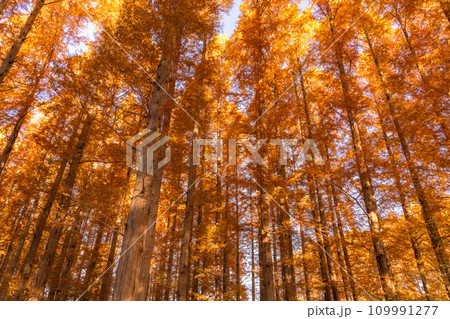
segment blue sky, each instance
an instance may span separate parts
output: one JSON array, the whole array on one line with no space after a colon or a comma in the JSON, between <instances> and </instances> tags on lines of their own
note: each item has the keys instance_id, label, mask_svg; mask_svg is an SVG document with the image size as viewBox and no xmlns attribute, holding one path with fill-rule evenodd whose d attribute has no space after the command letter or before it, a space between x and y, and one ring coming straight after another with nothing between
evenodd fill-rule
<instances>
[{"instance_id":1,"label":"blue sky","mask_svg":"<svg viewBox=\"0 0 450 319\"><path fill-rule=\"evenodd\" d=\"M229 14L224 16L223 19L224 28L223 31L225 33L230 37L235 29L239 16L240 12L239 7L242 1L240 0L235 0L234 2L234 6L233 8ZM300 2L299 8L303 10L304 9L309 6L309 2L310 1L304 0Z\"/></svg>"}]
</instances>

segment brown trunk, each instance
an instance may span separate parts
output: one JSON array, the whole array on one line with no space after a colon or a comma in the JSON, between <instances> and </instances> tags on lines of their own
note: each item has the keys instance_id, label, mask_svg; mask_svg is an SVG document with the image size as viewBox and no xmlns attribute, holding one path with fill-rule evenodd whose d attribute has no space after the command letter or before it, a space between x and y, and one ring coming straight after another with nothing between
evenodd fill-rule
<instances>
[{"instance_id":1,"label":"brown trunk","mask_svg":"<svg viewBox=\"0 0 450 319\"><path fill-rule=\"evenodd\" d=\"M302 252L302 261L304 277L305 297L306 301L310 301L311 299L311 290L310 286L309 273L307 268L307 264L305 255L306 245L306 238L305 233L303 229L303 227L300 223L301 248Z\"/></svg>"},{"instance_id":2,"label":"brown trunk","mask_svg":"<svg viewBox=\"0 0 450 319\"><path fill-rule=\"evenodd\" d=\"M69 285L72 275L72 268L77 259L79 253L81 248L82 240L87 224L88 217L86 217L85 225L82 229L82 222L81 217L77 215L75 219L78 219L73 228L73 235L67 248L66 257L62 269L61 275L59 279L60 281L57 288L55 292L54 301L67 301L69 293ZM80 214L79 212L76 214Z\"/></svg>"},{"instance_id":3,"label":"brown trunk","mask_svg":"<svg viewBox=\"0 0 450 319\"><path fill-rule=\"evenodd\" d=\"M197 177L197 168L191 161L190 164L188 182L188 187L186 198L186 207L183 225L181 244L181 249L179 263L179 270L177 288L177 300L181 301L185 301L189 299L189 289L190 267L189 268L190 251L192 232L194 212L194 203L195 185L192 186ZM194 139L198 134L198 129L197 126L194 130Z\"/></svg>"},{"instance_id":4,"label":"brown trunk","mask_svg":"<svg viewBox=\"0 0 450 319\"><path fill-rule=\"evenodd\" d=\"M31 211L28 217L28 219L19 242L12 262L8 269L6 275L1 282L0 291L0 300L5 300L8 292L9 284L15 272L22 252L25 242L27 236L36 210L40 199L39 194L34 200L33 206Z\"/></svg>"},{"instance_id":5,"label":"brown trunk","mask_svg":"<svg viewBox=\"0 0 450 319\"><path fill-rule=\"evenodd\" d=\"M229 297L227 293L229 289L230 276L229 259L229 182L228 169L226 175L225 200L225 205L222 228L223 238L223 260L222 275L223 279L222 294L224 300L229 300Z\"/></svg>"},{"instance_id":6,"label":"brown trunk","mask_svg":"<svg viewBox=\"0 0 450 319\"><path fill-rule=\"evenodd\" d=\"M357 121L355 109L355 102L352 97L343 60L343 54L339 43L334 46L336 58L336 64L338 68L339 74L344 100L344 108L347 112L348 119L351 132L355 158L363 197L369 222L376 260L383 290L386 300L393 300L397 299L392 272L389 261L388 254L382 235L382 229L371 176L365 154L359 125ZM333 42L336 42L336 34L333 17L329 16L328 17Z\"/></svg>"},{"instance_id":7,"label":"brown trunk","mask_svg":"<svg viewBox=\"0 0 450 319\"><path fill-rule=\"evenodd\" d=\"M279 234L275 224L278 218L279 212L271 205L270 209L271 213L271 223L272 245L273 262L274 276L274 285L275 297L275 301L281 301L279 291L280 287L279 278L279 260L278 256L279 256L278 250L279 244Z\"/></svg>"},{"instance_id":8,"label":"brown trunk","mask_svg":"<svg viewBox=\"0 0 450 319\"><path fill-rule=\"evenodd\" d=\"M286 195L285 193L281 195L280 204L282 210L279 210L278 219L277 217L280 242L280 255L281 271L283 287L284 296L283 300L288 301L297 301L296 291L295 274L292 239L292 229ZM285 181L286 175L284 166L279 168L279 173Z\"/></svg>"},{"instance_id":9,"label":"brown trunk","mask_svg":"<svg viewBox=\"0 0 450 319\"><path fill-rule=\"evenodd\" d=\"M169 301L170 299L171 285L173 266L173 260L174 254L169 252L169 256L167 264L167 271L166 275L164 279L164 286L165 290L164 295L164 299L165 301ZM170 235L169 238L169 246L170 252L172 252L174 248L174 244L176 232L177 219L175 214L173 217Z\"/></svg>"},{"instance_id":10,"label":"brown trunk","mask_svg":"<svg viewBox=\"0 0 450 319\"><path fill-rule=\"evenodd\" d=\"M332 256L331 245L329 237L329 232L327 226L327 220L324 206L322 202L322 196L316 182L317 197L318 201L319 212L319 216L321 231L323 238L324 246L326 254L327 269L329 276L332 293L333 299L335 301L340 301L339 293L337 285L337 279L333 265L333 260Z\"/></svg>"},{"instance_id":11,"label":"brown trunk","mask_svg":"<svg viewBox=\"0 0 450 319\"><path fill-rule=\"evenodd\" d=\"M7 74L15 61L16 57L19 52L21 47L25 41L33 25L41 10L45 3L45 0L38 0L35 4L33 9L30 14L18 37L11 48L0 67L0 85L2 84Z\"/></svg>"},{"instance_id":12,"label":"brown trunk","mask_svg":"<svg viewBox=\"0 0 450 319\"><path fill-rule=\"evenodd\" d=\"M79 126L79 122L77 118L73 133L69 139L66 152L63 156L56 176L53 182L45 205L39 217L31 243L23 263L18 273L18 278L20 278L19 286L15 296L15 300L19 300L24 298L23 294L30 279L36 255L48 218L57 194L68 162L68 158L72 152L73 146L75 142Z\"/></svg>"},{"instance_id":13,"label":"brown trunk","mask_svg":"<svg viewBox=\"0 0 450 319\"><path fill-rule=\"evenodd\" d=\"M109 270L114 263L119 232L119 228L117 226L112 233L112 238L109 251L107 263L105 269L106 272L103 277L101 287L99 299L101 301L108 301L111 293L111 289L112 279L113 272Z\"/></svg>"},{"instance_id":14,"label":"brown trunk","mask_svg":"<svg viewBox=\"0 0 450 319\"><path fill-rule=\"evenodd\" d=\"M235 270L236 278L236 300L239 301L241 300L241 284L240 261L240 225L239 221L240 221L239 198L238 174L238 168L236 164L235 169L235 200L236 222L236 240L235 244L236 256L236 266L235 264L236 272Z\"/></svg>"},{"instance_id":15,"label":"brown trunk","mask_svg":"<svg viewBox=\"0 0 450 319\"><path fill-rule=\"evenodd\" d=\"M402 208L403 214L407 223L406 227L407 227L408 236L413 250L416 261L417 266L421 280L425 293L427 300L430 300L430 293L428 288L426 272L423 259L422 258L422 254L419 247L418 241L413 232L411 225L412 220L409 212L407 208L406 197L400 178L395 157L388 137L387 130L384 120L380 112L378 112L380 122L382 129L383 137L390 161L391 167L391 172L392 172Z\"/></svg>"},{"instance_id":16,"label":"brown trunk","mask_svg":"<svg viewBox=\"0 0 450 319\"><path fill-rule=\"evenodd\" d=\"M93 278L96 267L98 263L100 246L101 244L104 232L103 228L105 227L101 223L97 232L94 243L87 268L86 271L86 275L84 281L84 287L88 288L90 285ZM93 293L91 288L84 295L82 300L91 300L95 301L97 299Z\"/></svg>"},{"instance_id":17,"label":"brown trunk","mask_svg":"<svg viewBox=\"0 0 450 319\"><path fill-rule=\"evenodd\" d=\"M250 204L249 206L251 218L250 225L250 230L251 250L251 278L252 286L251 284L252 297L252 301L256 301L256 297L255 272L255 255L254 240L253 211L251 203L251 196L250 198ZM250 197L251 195L251 189L249 189Z\"/></svg>"},{"instance_id":18,"label":"brown trunk","mask_svg":"<svg viewBox=\"0 0 450 319\"><path fill-rule=\"evenodd\" d=\"M450 1L448 0L439 0L439 2L443 12L445 15L449 23L450 23Z\"/></svg>"},{"instance_id":19,"label":"brown trunk","mask_svg":"<svg viewBox=\"0 0 450 319\"><path fill-rule=\"evenodd\" d=\"M376 55L369 37L366 31L366 38L375 64L377 68L378 75L384 92L386 104L388 105L390 115L400 142L401 147L407 163L417 198L418 198L422 214L432 245L434 253L438 262L439 268L444 281L447 292L450 298L450 276L449 261L445 251L445 245L434 218L434 213L423 188L415 162L411 154L402 126L400 125L399 116L391 98L391 95L386 84L383 73L381 69L379 61Z\"/></svg>"},{"instance_id":20,"label":"brown trunk","mask_svg":"<svg viewBox=\"0 0 450 319\"><path fill-rule=\"evenodd\" d=\"M43 297L45 286L47 282L51 267L53 263L64 226L65 220L70 207L71 199L79 167L83 154L86 145L88 140L93 120L92 116L86 115L80 135L72 157L67 176L66 177L61 197L59 201L55 218L56 224L51 230L45 249L44 254L41 260L35 280L32 286L31 300L36 300Z\"/></svg>"},{"instance_id":21,"label":"brown trunk","mask_svg":"<svg viewBox=\"0 0 450 319\"><path fill-rule=\"evenodd\" d=\"M20 112L17 120L12 131L7 140L7 142L0 156L0 178L7 163L9 157L13 149L18 136L27 116L31 109L35 100L35 98L38 92L39 85L41 81L45 74L48 65L51 61L53 54L54 50L52 49L47 58L44 64L38 73L34 74L34 78L33 82L30 86L32 90L27 95L23 102L23 106Z\"/></svg>"},{"instance_id":22,"label":"brown trunk","mask_svg":"<svg viewBox=\"0 0 450 319\"><path fill-rule=\"evenodd\" d=\"M7 5L9 1L10 0L0 0L0 18L1 18L3 14L6 10Z\"/></svg>"},{"instance_id":23,"label":"brown trunk","mask_svg":"<svg viewBox=\"0 0 450 319\"><path fill-rule=\"evenodd\" d=\"M307 184L311 203L311 212L313 219L315 233L317 241L319 257L321 278L323 283L324 294L324 298L327 302L332 300L332 289L327 266L327 260L324 246L322 238L322 227L319 220L320 210L318 201L316 196L318 191L312 173L311 173L314 167L314 163L308 162L305 169L306 171ZM300 74L300 81L302 94L303 108L305 117L307 138L309 139L313 139L312 126L310 118L309 103L307 96L302 67L299 63L298 70Z\"/></svg>"}]
</instances>

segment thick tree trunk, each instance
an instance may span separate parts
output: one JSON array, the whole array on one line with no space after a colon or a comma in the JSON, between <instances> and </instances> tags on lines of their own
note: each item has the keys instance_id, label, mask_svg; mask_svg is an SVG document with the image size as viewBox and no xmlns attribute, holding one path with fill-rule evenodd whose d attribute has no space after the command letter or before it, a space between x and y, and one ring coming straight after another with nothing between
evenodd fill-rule
<instances>
[{"instance_id":1,"label":"thick tree trunk","mask_svg":"<svg viewBox=\"0 0 450 319\"><path fill-rule=\"evenodd\" d=\"M16 57L19 52L21 47L25 41L33 25L41 10L45 3L45 0L37 0L25 24L21 30L20 33L0 67L0 85L2 84L7 74L15 61Z\"/></svg>"},{"instance_id":2,"label":"thick tree trunk","mask_svg":"<svg viewBox=\"0 0 450 319\"><path fill-rule=\"evenodd\" d=\"M417 168L414 160L412 157L402 126L400 125L399 116L391 98L391 95L388 89L377 55L376 55L369 37L365 30L368 44L377 69L378 75L384 92L386 104L388 105L389 112L395 128L404 155L407 163L417 198L418 198L422 214L432 245L434 253L438 262L439 268L444 281L447 292L450 298L450 276L449 261L445 251L445 245L434 218L434 213L421 182Z\"/></svg>"}]
</instances>

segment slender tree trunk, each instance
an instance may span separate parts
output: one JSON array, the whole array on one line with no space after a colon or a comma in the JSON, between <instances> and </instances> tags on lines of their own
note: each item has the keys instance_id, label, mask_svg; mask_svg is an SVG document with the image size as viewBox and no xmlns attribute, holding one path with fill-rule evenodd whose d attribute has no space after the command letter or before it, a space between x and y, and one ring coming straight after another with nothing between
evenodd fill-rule
<instances>
[{"instance_id":1,"label":"slender tree trunk","mask_svg":"<svg viewBox=\"0 0 450 319\"><path fill-rule=\"evenodd\" d=\"M38 205L40 197L38 195L34 200L33 206L31 211L28 217L28 219L19 242L12 262L8 269L6 275L1 282L0 291L0 300L5 300L8 292L9 284L16 270L25 242L26 238L28 235L31 224L33 217Z\"/></svg>"},{"instance_id":2,"label":"slender tree trunk","mask_svg":"<svg viewBox=\"0 0 450 319\"><path fill-rule=\"evenodd\" d=\"M39 89L39 85L45 74L48 65L51 61L54 52L53 48L47 58L44 64L34 78L33 83L30 87L31 87L31 91L27 95L23 102L23 106L20 112L17 120L12 131L7 140L7 142L0 156L0 181L3 170L4 170L10 155L13 150L15 143L27 116L30 111L32 107Z\"/></svg>"},{"instance_id":3,"label":"slender tree trunk","mask_svg":"<svg viewBox=\"0 0 450 319\"><path fill-rule=\"evenodd\" d=\"M41 10L45 3L45 0L37 0L35 4L33 9L30 14L18 37L14 43L0 67L0 85L2 84L7 74L15 61L16 57L19 52L21 47L25 41L33 25Z\"/></svg>"},{"instance_id":4,"label":"slender tree trunk","mask_svg":"<svg viewBox=\"0 0 450 319\"><path fill-rule=\"evenodd\" d=\"M118 241L119 229L117 226L112 233L112 238L109 251L107 263L105 269L106 272L103 277L101 287L99 301L108 301L111 293L111 288L113 273L110 269L114 262L116 253L117 241Z\"/></svg>"},{"instance_id":5,"label":"slender tree trunk","mask_svg":"<svg viewBox=\"0 0 450 319\"><path fill-rule=\"evenodd\" d=\"M239 197L238 174L238 168L236 164L235 169L235 200L236 222L236 240L235 244L236 256L236 266L235 264L236 272L235 270L236 278L236 300L239 301L241 300L241 287L240 258L240 218L239 201Z\"/></svg>"},{"instance_id":6,"label":"slender tree trunk","mask_svg":"<svg viewBox=\"0 0 450 319\"><path fill-rule=\"evenodd\" d=\"M104 227L102 223L98 228L96 235L94 243L86 271L86 275L84 281L84 287L88 288L94 276L94 273L99 260L99 253L100 247L104 233ZM94 301L97 299L92 291L88 290L83 296L83 300L90 300Z\"/></svg>"},{"instance_id":7,"label":"slender tree trunk","mask_svg":"<svg viewBox=\"0 0 450 319\"><path fill-rule=\"evenodd\" d=\"M446 118L442 114L440 103L441 99L440 96L444 95L448 95L448 91L442 90L430 84L427 78L423 69L420 64L416 51L412 44L411 39L406 28L405 24L397 13L395 17L399 23L406 43L409 50L413 58L415 67L419 74L420 78L424 85L430 97L433 101L433 110L443 135L448 143L450 140L450 132L448 128L446 122ZM366 37L367 41L370 41L368 34L366 30L364 30ZM449 9L449 2L447 2L447 9ZM371 51L373 51L372 43L371 45Z\"/></svg>"},{"instance_id":8,"label":"slender tree trunk","mask_svg":"<svg viewBox=\"0 0 450 319\"><path fill-rule=\"evenodd\" d=\"M0 19L6 10L6 8L8 4L9 0L0 0Z\"/></svg>"},{"instance_id":9,"label":"slender tree trunk","mask_svg":"<svg viewBox=\"0 0 450 319\"><path fill-rule=\"evenodd\" d=\"M377 68L378 75L384 92L386 103L398 137L400 142L401 147L407 163L417 198L421 207L421 211L432 245L434 253L438 262L440 272L443 278L445 287L450 298L450 270L449 261L445 251L445 245L434 218L434 213L421 182L415 162L413 158L402 127L399 120L399 116L395 107L392 101L391 95L389 91L383 75L377 55L376 55L369 37L366 31L366 38L375 64Z\"/></svg>"},{"instance_id":10,"label":"slender tree trunk","mask_svg":"<svg viewBox=\"0 0 450 319\"><path fill-rule=\"evenodd\" d=\"M51 267L53 263L64 226L65 220L70 207L71 199L78 172L78 170L86 144L87 144L93 120L92 116L86 115L83 125L70 165L68 173L66 177L63 190L60 201L58 203L56 218L56 224L51 230L41 262L34 282L32 288L31 299L34 300L43 297L43 293L47 282Z\"/></svg>"},{"instance_id":11,"label":"slender tree trunk","mask_svg":"<svg viewBox=\"0 0 450 319\"><path fill-rule=\"evenodd\" d=\"M382 230L371 176L363 147L362 139L359 125L357 121L355 109L355 103L352 98L343 59L343 54L339 44L335 44L336 64L338 68L344 100L344 108L347 112L348 119L351 132L355 158L367 215L368 216L374 250L383 290L386 300L395 300L397 297L392 272L389 261L388 254L382 235ZM336 34L333 17L328 16L332 38L336 43Z\"/></svg>"},{"instance_id":12,"label":"slender tree trunk","mask_svg":"<svg viewBox=\"0 0 450 319\"><path fill-rule=\"evenodd\" d=\"M68 158L72 152L73 146L75 142L79 125L79 120L77 119L73 132L68 142L67 149L62 159L56 176L53 182L45 205L39 217L31 243L23 263L18 273L18 278L21 278L18 289L15 296L15 300L19 300L24 298L23 294L30 279L35 259L38 249L49 215L54 203L68 162Z\"/></svg>"},{"instance_id":13,"label":"slender tree trunk","mask_svg":"<svg viewBox=\"0 0 450 319\"><path fill-rule=\"evenodd\" d=\"M281 210L279 210L278 219L277 218L278 224L280 243L280 254L281 270L283 286L284 296L283 300L288 301L296 301L297 299L294 262L292 239L292 228L289 214L289 208L287 202L286 194L284 192L281 196L280 201ZM284 181L286 176L284 167L280 167L279 172Z\"/></svg>"},{"instance_id":14,"label":"slender tree trunk","mask_svg":"<svg viewBox=\"0 0 450 319\"><path fill-rule=\"evenodd\" d=\"M419 247L418 241L413 232L411 225L412 220L409 212L407 208L406 200L406 196L402 186L395 157L387 134L387 129L382 116L380 112L378 112L379 119L381 124L383 137L390 161L391 171L393 175L395 184L399 195L399 200L401 204L404 217L407 223L407 228L409 240L411 244L414 254L419 274L425 293L427 300L430 300L430 294L428 287L426 272L423 259L422 258L422 254Z\"/></svg>"},{"instance_id":15,"label":"slender tree trunk","mask_svg":"<svg viewBox=\"0 0 450 319\"><path fill-rule=\"evenodd\" d=\"M337 285L337 280L333 265L331 245L329 237L329 232L327 226L327 219L325 215L325 210L324 206L322 202L322 196L316 182L317 197L318 201L319 212L319 216L321 231L323 237L325 252L326 250L326 257L327 269L329 276L333 299L335 301L340 301L339 293Z\"/></svg>"},{"instance_id":16,"label":"slender tree trunk","mask_svg":"<svg viewBox=\"0 0 450 319\"><path fill-rule=\"evenodd\" d=\"M253 210L251 204L251 197L250 199L250 203L249 208L251 217L250 226L250 230L251 250L251 280L252 286L251 284L252 297L252 301L256 301L256 294L255 273L255 261L254 234L254 229L253 222L254 224L253 217ZM251 195L251 188L250 190L250 197Z\"/></svg>"},{"instance_id":17,"label":"slender tree trunk","mask_svg":"<svg viewBox=\"0 0 450 319\"><path fill-rule=\"evenodd\" d=\"M281 301L279 292L280 288L279 277L279 260L278 256L279 256L278 252L279 244L279 232L275 224L278 219L278 213L276 209L271 205L270 209L271 213L271 218L272 250L273 258L274 280L275 301Z\"/></svg>"},{"instance_id":18,"label":"slender tree trunk","mask_svg":"<svg viewBox=\"0 0 450 319\"><path fill-rule=\"evenodd\" d=\"M304 277L305 297L306 301L310 301L311 299L311 290L310 286L309 273L307 268L306 255L305 250L306 252L306 238L302 223L301 225L300 223L301 248L302 254L302 261Z\"/></svg>"},{"instance_id":19,"label":"slender tree trunk","mask_svg":"<svg viewBox=\"0 0 450 319\"><path fill-rule=\"evenodd\" d=\"M230 278L229 255L229 237L230 239L229 232L229 182L228 169L226 175L225 200L225 207L224 211L222 233L223 231L223 260L222 275L223 279L222 294L224 300L229 300L229 296L227 293L229 289Z\"/></svg>"},{"instance_id":20,"label":"slender tree trunk","mask_svg":"<svg viewBox=\"0 0 450 319\"><path fill-rule=\"evenodd\" d=\"M324 297L326 301L332 301L332 289L327 266L327 258L324 251L325 250L322 238L322 227L319 222L320 210L319 203L317 197L318 192L314 178L311 172L314 168L314 164L308 162L305 169L306 171L307 184L311 202L311 212L313 219L315 233L317 241L319 258L320 271L324 292ZM299 63L298 70L300 74L300 80L302 95L303 109L305 116L307 139L313 139L312 128L310 117L309 105L303 73L302 67Z\"/></svg>"},{"instance_id":21,"label":"slender tree trunk","mask_svg":"<svg viewBox=\"0 0 450 319\"><path fill-rule=\"evenodd\" d=\"M164 279L164 300L169 302L170 298L171 285L170 285L172 278L173 263L173 259L174 253L170 253L167 262L167 271L166 275ZM170 251L173 251L174 246L175 236L177 229L177 218L175 214L172 219L172 226L169 238L169 247Z\"/></svg>"},{"instance_id":22,"label":"slender tree trunk","mask_svg":"<svg viewBox=\"0 0 450 319\"><path fill-rule=\"evenodd\" d=\"M448 0L439 0L439 2L443 12L445 15L449 23L450 23L450 1Z\"/></svg>"},{"instance_id":23,"label":"slender tree trunk","mask_svg":"<svg viewBox=\"0 0 450 319\"><path fill-rule=\"evenodd\" d=\"M188 180L188 187L190 187L187 192L185 216L184 215L183 228L181 242L181 248L179 265L179 269L177 289L177 300L182 301L188 300L189 296L189 285L190 269L189 267L190 251L194 212L194 203L195 185L191 187L197 178L197 167L191 162L190 164ZM198 128L194 128L194 139L198 133Z\"/></svg>"}]
</instances>

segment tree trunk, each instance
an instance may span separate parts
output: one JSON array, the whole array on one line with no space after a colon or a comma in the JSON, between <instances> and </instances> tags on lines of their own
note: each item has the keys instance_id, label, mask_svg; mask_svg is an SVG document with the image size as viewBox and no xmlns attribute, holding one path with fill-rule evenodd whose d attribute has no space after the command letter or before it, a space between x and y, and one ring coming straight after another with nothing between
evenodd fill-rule
<instances>
[{"instance_id":1,"label":"tree trunk","mask_svg":"<svg viewBox=\"0 0 450 319\"><path fill-rule=\"evenodd\" d=\"M31 91L27 95L23 102L23 106L20 112L17 120L12 131L7 140L7 142L0 156L0 178L9 158L10 155L13 150L15 143L26 118L32 107L38 92L39 85L41 81L45 74L48 65L51 61L54 52L53 48L48 55L47 59L42 67L38 73L34 75L34 79L31 86Z\"/></svg>"},{"instance_id":2,"label":"tree trunk","mask_svg":"<svg viewBox=\"0 0 450 319\"><path fill-rule=\"evenodd\" d=\"M38 249L49 215L54 203L68 162L68 158L72 152L73 146L77 136L79 125L79 121L77 118L73 133L69 139L66 151L62 158L57 174L53 182L45 205L39 217L31 243L23 263L18 273L18 278L20 278L19 287L15 296L15 300L23 299L23 294L30 279L35 259Z\"/></svg>"},{"instance_id":3,"label":"tree trunk","mask_svg":"<svg viewBox=\"0 0 450 319\"><path fill-rule=\"evenodd\" d=\"M236 222L236 240L235 244L236 256L235 275L236 273L236 300L239 301L241 300L241 287L240 258L240 218L239 201L239 197L238 174L238 168L236 164L235 169L235 200Z\"/></svg>"},{"instance_id":4,"label":"tree trunk","mask_svg":"<svg viewBox=\"0 0 450 319\"><path fill-rule=\"evenodd\" d=\"M284 192L281 196L280 201L281 210L279 210L278 219L277 218L278 224L280 243L280 254L281 270L283 286L284 296L283 300L288 301L297 301L296 291L295 274L292 239L292 228L289 214L289 208L287 202L286 194ZM286 174L285 169L282 165L279 169L279 173L285 181L286 179Z\"/></svg>"},{"instance_id":5,"label":"tree trunk","mask_svg":"<svg viewBox=\"0 0 450 319\"><path fill-rule=\"evenodd\" d=\"M188 185L189 189L187 191L185 217L184 215L183 228L181 242L181 250L180 254L178 282L176 296L177 294L177 300L181 301L185 301L189 299L189 280L190 270L189 266L190 252L194 212L194 203L195 185L191 187L197 178L197 168L191 161L189 170ZM194 128L194 138L197 136L198 128Z\"/></svg>"},{"instance_id":6,"label":"tree trunk","mask_svg":"<svg viewBox=\"0 0 450 319\"><path fill-rule=\"evenodd\" d=\"M36 300L43 296L45 286L47 282L51 267L53 263L64 226L65 220L70 207L71 199L78 172L78 170L90 132L93 121L93 119L90 115L86 115L78 141L72 157L68 173L66 177L60 201L58 203L57 212L55 218L56 224L51 230L41 262L34 282L32 287L31 300Z\"/></svg>"},{"instance_id":7,"label":"tree trunk","mask_svg":"<svg viewBox=\"0 0 450 319\"><path fill-rule=\"evenodd\" d=\"M112 233L112 238L109 251L107 263L105 269L106 272L103 277L101 287L99 299L101 301L108 301L111 293L111 288L112 278L113 273L110 269L114 263L117 244L119 232L119 228L117 226Z\"/></svg>"},{"instance_id":8,"label":"tree trunk","mask_svg":"<svg viewBox=\"0 0 450 319\"><path fill-rule=\"evenodd\" d=\"M450 1L448 0L439 0L439 2L443 12L445 15L449 23L450 23Z\"/></svg>"},{"instance_id":9,"label":"tree trunk","mask_svg":"<svg viewBox=\"0 0 450 319\"><path fill-rule=\"evenodd\" d=\"M315 233L317 241L320 266L320 271L324 292L324 298L327 302L332 300L332 292L331 283L327 267L327 259L325 254L325 250L322 238L322 230L323 228L320 224L319 218L320 212L319 204L316 196L318 192L312 173L311 173L314 167L314 163L308 162L305 169L306 173L307 183L311 204L311 212L313 219ZM302 94L303 108L306 125L306 131L308 139L313 139L311 119L310 121L309 101L307 96L302 67L299 63L298 70L300 74L300 81Z\"/></svg>"},{"instance_id":10,"label":"tree trunk","mask_svg":"<svg viewBox=\"0 0 450 319\"><path fill-rule=\"evenodd\" d=\"M96 235L94 243L86 271L86 275L84 281L84 287L88 288L91 284L91 282L94 276L95 269L98 263L99 254L100 246L101 245L104 232L104 226L105 225L101 224L98 229ZM94 301L97 299L94 295L90 289L84 295L82 300Z\"/></svg>"},{"instance_id":11,"label":"tree trunk","mask_svg":"<svg viewBox=\"0 0 450 319\"><path fill-rule=\"evenodd\" d=\"M301 225L300 223L300 229L302 258L302 262L303 268L304 277L305 297L306 301L310 301L311 299L311 290L310 286L309 273L307 268L307 264L305 255L306 245L306 238L302 223Z\"/></svg>"},{"instance_id":12,"label":"tree trunk","mask_svg":"<svg viewBox=\"0 0 450 319\"><path fill-rule=\"evenodd\" d=\"M324 246L326 254L327 269L328 271L333 299L335 301L340 301L339 293L337 285L337 280L333 265L333 263L330 239L329 238L329 232L327 226L327 219L325 215L325 210L324 206L322 202L322 196L316 182L315 188L317 191L317 195L319 211L319 216L321 231L323 238Z\"/></svg>"},{"instance_id":13,"label":"tree trunk","mask_svg":"<svg viewBox=\"0 0 450 319\"><path fill-rule=\"evenodd\" d=\"M21 47L25 41L33 25L41 10L45 3L45 0L37 0L32 11L29 16L25 24L21 30L20 33L0 67L0 85L2 84L7 74L15 61L16 57L19 52Z\"/></svg>"},{"instance_id":14,"label":"tree trunk","mask_svg":"<svg viewBox=\"0 0 450 319\"><path fill-rule=\"evenodd\" d=\"M252 301L255 301L256 299L255 271L255 255L254 240L253 211L251 204L251 189L249 189L250 195L250 203L249 208L251 217L250 226L250 230L251 250L251 280L252 286L251 284L252 297Z\"/></svg>"},{"instance_id":15,"label":"tree trunk","mask_svg":"<svg viewBox=\"0 0 450 319\"><path fill-rule=\"evenodd\" d=\"M0 19L6 10L7 5L9 1L10 0L0 0Z\"/></svg>"},{"instance_id":16,"label":"tree trunk","mask_svg":"<svg viewBox=\"0 0 450 319\"><path fill-rule=\"evenodd\" d=\"M396 132L400 142L401 147L407 163L417 198L418 198L422 214L432 245L434 253L438 262L439 268L444 281L447 292L450 298L450 276L449 261L445 251L445 245L434 218L434 212L429 202L424 189L420 180L419 174L414 160L412 157L402 126L400 125L399 116L395 107L392 101L391 96L384 78L377 55L376 55L369 37L366 31L366 39L369 45L372 57L377 68L378 75L384 92L386 103L388 107L391 119L393 121Z\"/></svg>"},{"instance_id":17,"label":"tree trunk","mask_svg":"<svg viewBox=\"0 0 450 319\"><path fill-rule=\"evenodd\" d=\"M19 242L12 262L8 269L6 275L1 282L0 291L0 300L6 300L7 292L8 294L9 284L16 270L25 242L27 236L30 228L33 217L38 205L40 197L39 196L34 199L33 207L28 217L28 219Z\"/></svg>"},{"instance_id":18,"label":"tree trunk","mask_svg":"<svg viewBox=\"0 0 450 319\"><path fill-rule=\"evenodd\" d=\"M344 100L344 108L347 112L348 119L352 138L354 153L364 201L369 222L374 250L383 290L386 300L394 300L397 298L387 250L382 235L382 230L371 176L363 147L361 134L359 125L357 121L355 109L355 103L352 98L343 59L343 54L339 45L335 43L336 64L338 68ZM336 42L336 33L333 18L328 16L332 36L332 40Z\"/></svg>"}]
</instances>

